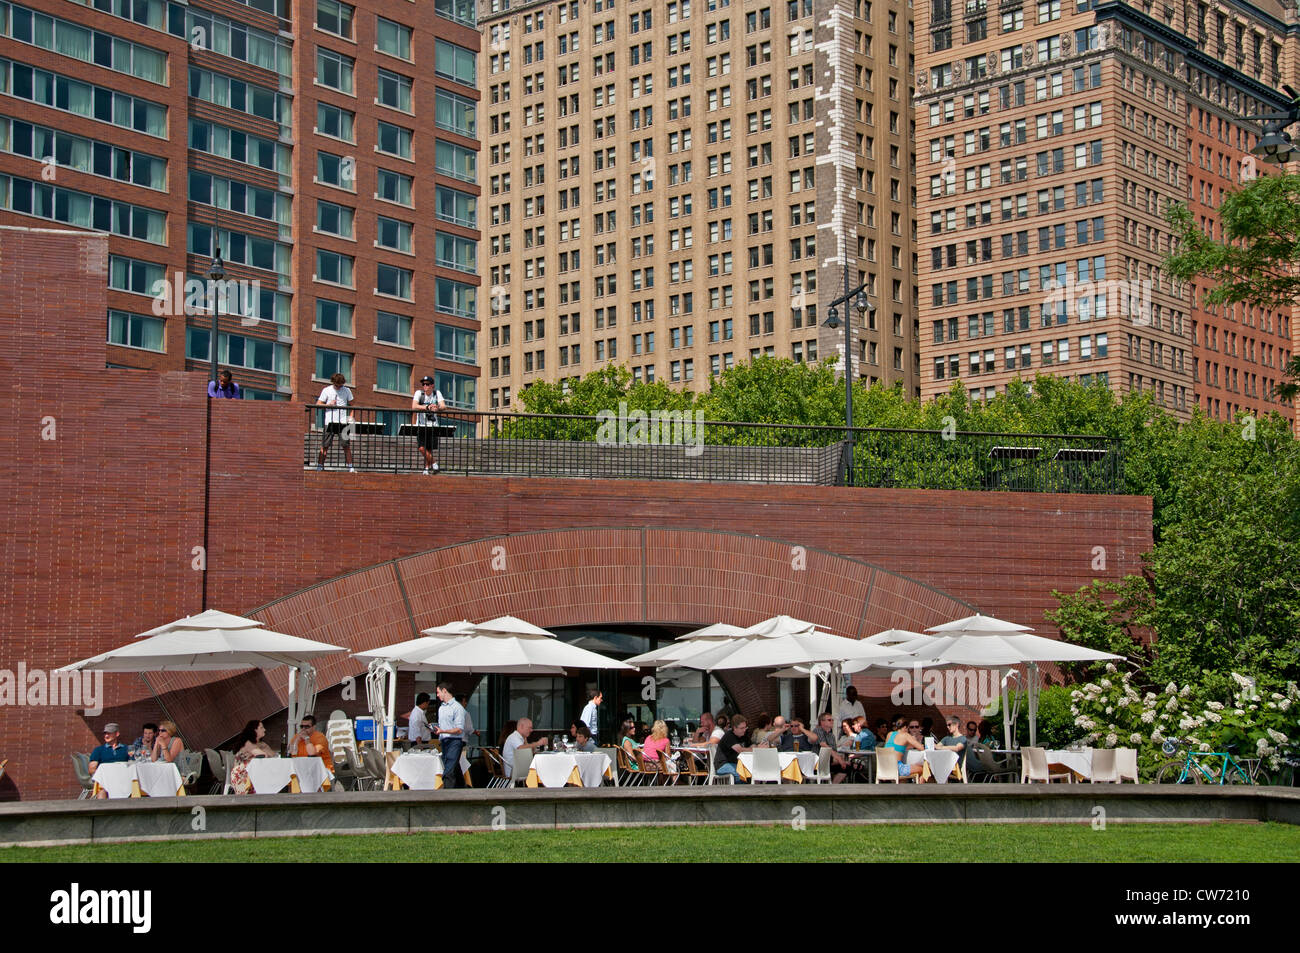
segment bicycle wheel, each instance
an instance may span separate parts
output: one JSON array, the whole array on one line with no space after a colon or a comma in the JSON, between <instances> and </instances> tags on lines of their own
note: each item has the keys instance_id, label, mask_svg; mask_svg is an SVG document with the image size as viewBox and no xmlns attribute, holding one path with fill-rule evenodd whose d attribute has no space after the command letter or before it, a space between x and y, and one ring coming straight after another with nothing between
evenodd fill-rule
<instances>
[{"instance_id":1,"label":"bicycle wheel","mask_svg":"<svg viewBox=\"0 0 1300 953\"><path fill-rule=\"evenodd\" d=\"M1220 769L1223 777L1221 783L1229 785L1250 785L1253 783L1242 767L1235 762L1222 765Z\"/></svg>"},{"instance_id":2,"label":"bicycle wheel","mask_svg":"<svg viewBox=\"0 0 1300 953\"><path fill-rule=\"evenodd\" d=\"M1187 783L1198 784L1202 783L1201 775L1194 767L1183 760L1173 760L1163 763L1158 770L1156 778L1156 783ZM1186 766L1187 772L1185 777L1182 775Z\"/></svg>"}]
</instances>

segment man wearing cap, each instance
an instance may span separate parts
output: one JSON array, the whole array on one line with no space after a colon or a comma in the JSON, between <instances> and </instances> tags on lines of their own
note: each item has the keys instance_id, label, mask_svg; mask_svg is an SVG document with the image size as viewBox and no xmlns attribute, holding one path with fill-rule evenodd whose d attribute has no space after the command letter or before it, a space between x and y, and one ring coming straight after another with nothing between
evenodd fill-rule
<instances>
[{"instance_id":1,"label":"man wearing cap","mask_svg":"<svg viewBox=\"0 0 1300 953\"><path fill-rule=\"evenodd\" d=\"M120 726L116 723L107 723L103 731L104 743L94 748L90 755L89 772L93 775L101 763L124 762L129 760L129 750L127 746L120 743Z\"/></svg>"},{"instance_id":2,"label":"man wearing cap","mask_svg":"<svg viewBox=\"0 0 1300 953\"><path fill-rule=\"evenodd\" d=\"M426 375L421 380L421 387L413 394L412 409L423 412L415 414L419 448L425 462L424 475L440 472L436 457L439 435L439 422L436 412L430 412L427 408L445 409L446 406L442 395L434 386L434 379Z\"/></svg>"}]
</instances>

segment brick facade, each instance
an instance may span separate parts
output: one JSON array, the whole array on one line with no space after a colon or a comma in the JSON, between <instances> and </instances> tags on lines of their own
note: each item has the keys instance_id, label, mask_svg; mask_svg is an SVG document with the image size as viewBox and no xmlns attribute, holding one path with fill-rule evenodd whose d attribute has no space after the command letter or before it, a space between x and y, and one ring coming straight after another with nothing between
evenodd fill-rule
<instances>
[{"instance_id":1,"label":"brick facade","mask_svg":"<svg viewBox=\"0 0 1300 953\"><path fill-rule=\"evenodd\" d=\"M133 634L203 608L204 574L191 567L204 540L206 429L211 414L207 605L257 615L277 629L361 648L412 637L412 626L511 612L545 625L640 622L682 625L755 621L781 610L860 635L891 625L919 628L964 611L963 603L1049 631L1041 612L1055 603L1049 593L1140 570L1139 555L1152 546L1148 498L562 480L303 472L301 465L302 410L288 404L204 401L205 375L103 369L105 344L87 315L103 313L105 238L83 234L0 229L0 366L5 384L0 426L0 669L51 668L119 645ZM142 720L172 716L192 746L220 743L251 717L266 717L283 706L284 671L216 679L210 674L107 675L105 714L89 719L72 708L0 708L0 758L10 759L2 797L70 797L76 790L66 752L88 749L104 720L119 720L133 739ZM339 660L322 667L322 713L335 706L330 686L362 667ZM738 687L743 705L767 697L758 684ZM1096 545L1106 547L1106 570L1093 570ZM505 570L491 568L494 546L504 547ZM806 547L806 569L797 568L793 546Z\"/></svg>"}]
</instances>

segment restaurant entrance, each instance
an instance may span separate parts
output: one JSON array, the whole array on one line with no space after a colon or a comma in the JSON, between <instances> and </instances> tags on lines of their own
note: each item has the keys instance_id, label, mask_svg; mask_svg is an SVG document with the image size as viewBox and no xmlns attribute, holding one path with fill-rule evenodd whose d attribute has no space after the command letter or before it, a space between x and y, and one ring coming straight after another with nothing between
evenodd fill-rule
<instances>
[{"instance_id":1,"label":"restaurant entrance","mask_svg":"<svg viewBox=\"0 0 1300 953\"><path fill-rule=\"evenodd\" d=\"M477 732L477 745L500 745L521 716L532 719L535 732L557 738L565 737L587 703L589 690L600 689L604 699L598 710L597 742L613 744L624 716L648 727L661 718L668 723L670 734L694 731L704 710L716 713L729 701L718 679L690 669L631 671L581 669L566 675L490 675L482 677L465 703ZM607 627L554 627L550 629L563 641L620 661L669 643L693 627L628 625Z\"/></svg>"}]
</instances>

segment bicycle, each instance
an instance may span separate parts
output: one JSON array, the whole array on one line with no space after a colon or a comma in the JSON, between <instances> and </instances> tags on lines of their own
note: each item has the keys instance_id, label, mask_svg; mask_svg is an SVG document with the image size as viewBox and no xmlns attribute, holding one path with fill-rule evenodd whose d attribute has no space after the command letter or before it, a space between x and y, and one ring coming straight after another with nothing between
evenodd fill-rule
<instances>
[{"instance_id":1,"label":"bicycle","mask_svg":"<svg viewBox=\"0 0 1300 953\"><path fill-rule=\"evenodd\" d=\"M1163 742L1162 749L1166 755L1174 756L1180 746L1187 750L1183 758L1175 758L1162 764L1157 770L1156 783L1231 784L1255 785L1251 773L1235 760L1230 751L1208 752L1193 751L1183 740L1170 739ZM1260 766L1256 763L1253 773L1257 774ZM1221 763L1216 764L1214 759L1221 759Z\"/></svg>"}]
</instances>

